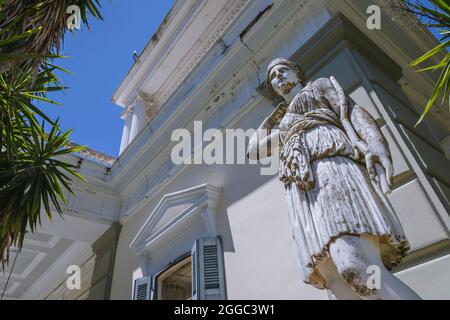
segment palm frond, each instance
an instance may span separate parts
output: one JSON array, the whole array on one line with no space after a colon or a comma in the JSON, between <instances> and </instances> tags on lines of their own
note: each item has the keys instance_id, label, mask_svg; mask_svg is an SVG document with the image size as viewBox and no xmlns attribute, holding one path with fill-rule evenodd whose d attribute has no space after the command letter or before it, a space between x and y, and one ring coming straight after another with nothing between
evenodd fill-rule
<instances>
[{"instance_id":1,"label":"palm frond","mask_svg":"<svg viewBox=\"0 0 450 320\"><path fill-rule=\"evenodd\" d=\"M40 223L40 214L43 209L51 219L52 211L63 214L63 208L61 204L65 202L67 192L72 192L70 185L73 179L83 178L74 171L75 166L56 159L62 156L79 151L81 148L73 148L68 141L71 131L63 132L59 126L59 119L52 121L35 105L35 101L55 102L47 98L47 93L65 89L59 85L59 79L52 73L57 67L53 66L49 68L41 68L35 76L31 67L25 71L20 68L14 68L0 76L0 211L0 260L3 264L9 260L9 246L14 245L21 249L27 227L33 232ZM50 128L47 134L46 126Z\"/></svg>"},{"instance_id":2,"label":"palm frond","mask_svg":"<svg viewBox=\"0 0 450 320\"><path fill-rule=\"evenodd\" d=\"M430 4L423 3L420 1L413 2L405 0L405 8L420 18L426 17L432 22L425 23L428 27L441 29L440 34L442 35L441 42L433 48L410 63L409 66L415 67L444 52L446 54L439 63L417 70L417 72L421 72L441 70L441 73L432 93L416 124L416 126L423 120L436 102L439 96L442 95L442 104L448 99L450 109L450 102L449 96L450 88L450 54L448 50L450 46L450 5L448 0L429 0Z\"/></svg>"},{"instance_id":3,"label":"palm frond","mask_svg":"<svg viewBox=\"0 0 450 320\"><path fill-rule=\"evenodd\" d=\"M42 63L47 63L47 58L59 53L64 40L64 36L67 31L67 21L69 16L66 11L69 6L76 5L80 8L82 22L88 27L89 16L99 19L104 19L98 10L102 7L99 1L87 0L48 0L34 1L12 0L3 0L0 5L0 74L8 70L14 66L21 65L25 69L31 66L35 69ZM5 57L8 57L10 61L6 61ZM16 59L11 61L15 55Z\"/></svg>"}]
</instances>

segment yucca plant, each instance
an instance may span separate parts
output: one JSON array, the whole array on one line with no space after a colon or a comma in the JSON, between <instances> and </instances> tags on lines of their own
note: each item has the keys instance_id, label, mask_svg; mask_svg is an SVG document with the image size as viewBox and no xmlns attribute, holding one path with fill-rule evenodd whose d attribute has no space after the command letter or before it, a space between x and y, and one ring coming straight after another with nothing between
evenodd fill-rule
<instances>
[{"instance_id":1,"label":"yucca plant","mask_svg":"<svg viewBox=\"0 0 450 320\"><path fill-rule=\"evenodd\" d=\"M2 265L9 261L9 249L13 245L21 250L27 230L34 231L41 221L40 217L41 211L46 212L50 218L52 210L62 214L61 202L65 202L64 192L72 192L70 185L73 178L83 178L74 171L74 166L62 160L62 156L80 151L83 147L74 147L68 141L71 131L63 132L59 126L59 121L52 121L40 109L36 102L57 104L48 98L48 93L64 89L55 75L54 70L65 70L54 65L54 60L58 55L67 27L67 7L74 4L79 6L82 20L87 26L87 13L101 20L99 1L83 0L0 0L0 181L0 260Z\"/></svg>"},{"instance_id":2,"label":"yucca plant","mask_svg":"<svg viewBox=\"0 0 450 320\"><path fill-rule=\"evenodd\" d=\"M8 78L0 75L0 120L1 126L0 147L0 249L2 262L7 262L9 257L8 251L11 244L21 249L27 228L33 232L40 221L41 207L51 217L50 202L58 213L63 214L59 201L65 202L64 188L71 192L70 183L73 177L82 178L78 173L73 170L73 165L61 161L58 157L73 152L78 152L80 148L65 147L71 131L63 133L59 128L59 121L52 122L39 110L34 101L54 102L46 98L47 92L64 89L57 83L57 79L53 74L51 69L41 69L35 77L31 71L25 72L13 69ZM49 134L45 132L45 125L46 121L50 127Z\"/></svg>"},{"instance_id":3,"label":"yucca plant","mask_svg":"<svg viewBox=\"0 0 450 320\"><path fill-rule=\"evenodd\" d=\"M67 23L69 16L66 12L67 8L72 5L77 5L80 9L81 20L89 29L88 18L88 12L95 18L102 19L99 9L101 7L99 0L0 0L0 73L4 72L13 66L22 65L25 69L31 66L35 69L42 63L58 54L61 48L67 28Z\"/></svg>"},{"instance_id":4,"label":"yucca plant","mask_svg":"<svg viewBox=\"0 0 450 320\"><path fill-rule=\"evenodd\" d=\"M416 67L433 57L443 53L443 58L441 58L439 63L417 70L417 72L430 72L439 71L441 72L432 94L419 119L416 126L421 122L430 110L438 101L439 96L442 96L442 104L448 101L450 110L450 101L449 97L450 89L450 54L448 50L450 43L450 0L436 0L420 1L402 0L404 6L395 8L411 13L417 17L422 25L435 30L440 34L440 44L436 46L426 53L410 63L410 67Z\"/></svg>"}]
</instances>

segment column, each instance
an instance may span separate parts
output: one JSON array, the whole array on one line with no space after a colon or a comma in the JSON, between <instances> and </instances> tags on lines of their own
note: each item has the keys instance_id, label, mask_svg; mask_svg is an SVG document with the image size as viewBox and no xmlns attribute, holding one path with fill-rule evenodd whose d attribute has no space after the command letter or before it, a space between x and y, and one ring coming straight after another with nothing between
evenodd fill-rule
<instances>
[{"instance_id":1,"label":"column","mask_svg":"<svg viewBox=\"0 0 450 320\"><path fill-rule=\"evenodd\" d=\"M133 113L131 124L130 132L128 140L128 144L137 136L144 126L145 124L145 106L143 102L138 100L133 105L134 112Z\"/></svg>"},{"instance_id":2,"label":"column","mask_svg":"<svg viewBox=\"0 0 450 320\"><path fill-rule=\"evenodd\" d=\"M120 148L120 152L119 153L123 152L127 146L129 142L130 131L132 123L133 108L129 107L122 113L121 118L125 120L123 131Z\"/></svg>"}]
</instances>

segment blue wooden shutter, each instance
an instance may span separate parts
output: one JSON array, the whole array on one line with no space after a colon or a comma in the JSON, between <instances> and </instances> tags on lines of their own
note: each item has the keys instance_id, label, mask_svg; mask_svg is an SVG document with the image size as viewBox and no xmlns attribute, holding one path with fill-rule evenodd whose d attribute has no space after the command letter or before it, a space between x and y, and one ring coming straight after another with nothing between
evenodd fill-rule
<instances>
[{"instance_id":1,"label":"blue wooden shutter","mask_svg":"<svg viewBox=\"0 0 450 320\"><path fill-rule=\"evenodd\" d=\"M148 276L146 277L139 278L134 281L134 285L133 300L151 300L153 295L152 288L152 277Z\"/></svg>"},{"instance_id":2,"label":"blue wooden shutter","mask_svg":"<svg viewBox=\"0 0 450 320\"><path fill-rule=\"evenodd\" d=\"M192 300L221 300L225 299L225 282L222 247L219 236L215 238L203 238L196 240L192 252Z\"/></svg>"}]
</instances>

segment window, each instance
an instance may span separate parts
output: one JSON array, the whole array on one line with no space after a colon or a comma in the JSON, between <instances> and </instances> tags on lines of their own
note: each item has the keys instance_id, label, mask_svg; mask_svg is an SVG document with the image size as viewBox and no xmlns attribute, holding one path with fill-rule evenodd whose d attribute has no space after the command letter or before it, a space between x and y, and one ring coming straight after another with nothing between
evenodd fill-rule
<instances>
[{"instance_id":1,"label":"window","mask_svg":"<svg viewBox=\"0 0 450 320\"><path fill-rule=\"evenodd\" d=\"M191 299L192 295L192 267L191 258L190 256L174 264L157 276L157 300L186 300Z\"/></svg>"},{"instance_id":2,"label":"window","mask_svg":"<svg viewBox=\"0 0 450 320\"><path fill-rule=\"evenodd\" d=\"M221 189L208 184L204 184L168 194L163 196L129 246L140 256L140 266L143 277L134 279L133 290L133 299L157 300L161 299L190 299L195 300L226 299L222 245L216 231L217 219L216 206L221 194ZM163 269L158 271L152 264L157 262L160 267L161 261L155 261L154 254L163 249L166 257L175 257L185 250L189 250L188 244L184 241L188 238L196 240L192 244L191 251L180 257ZM170 248L165 244L170 243Z\"/></svg>"},{"instance_id":3,"label":"window","mask_svg":"<svg viewBox=\"0 0 450 320\"><path fill-rule=\"evenodd\" d=\"M158 273L135 279L134 283L133 300L139 300L211 300L209 299L219 300L226 299L224 267L220 237L204 237L196 240L191 251L180 257Z\"/></svg>"}]
</instances>

